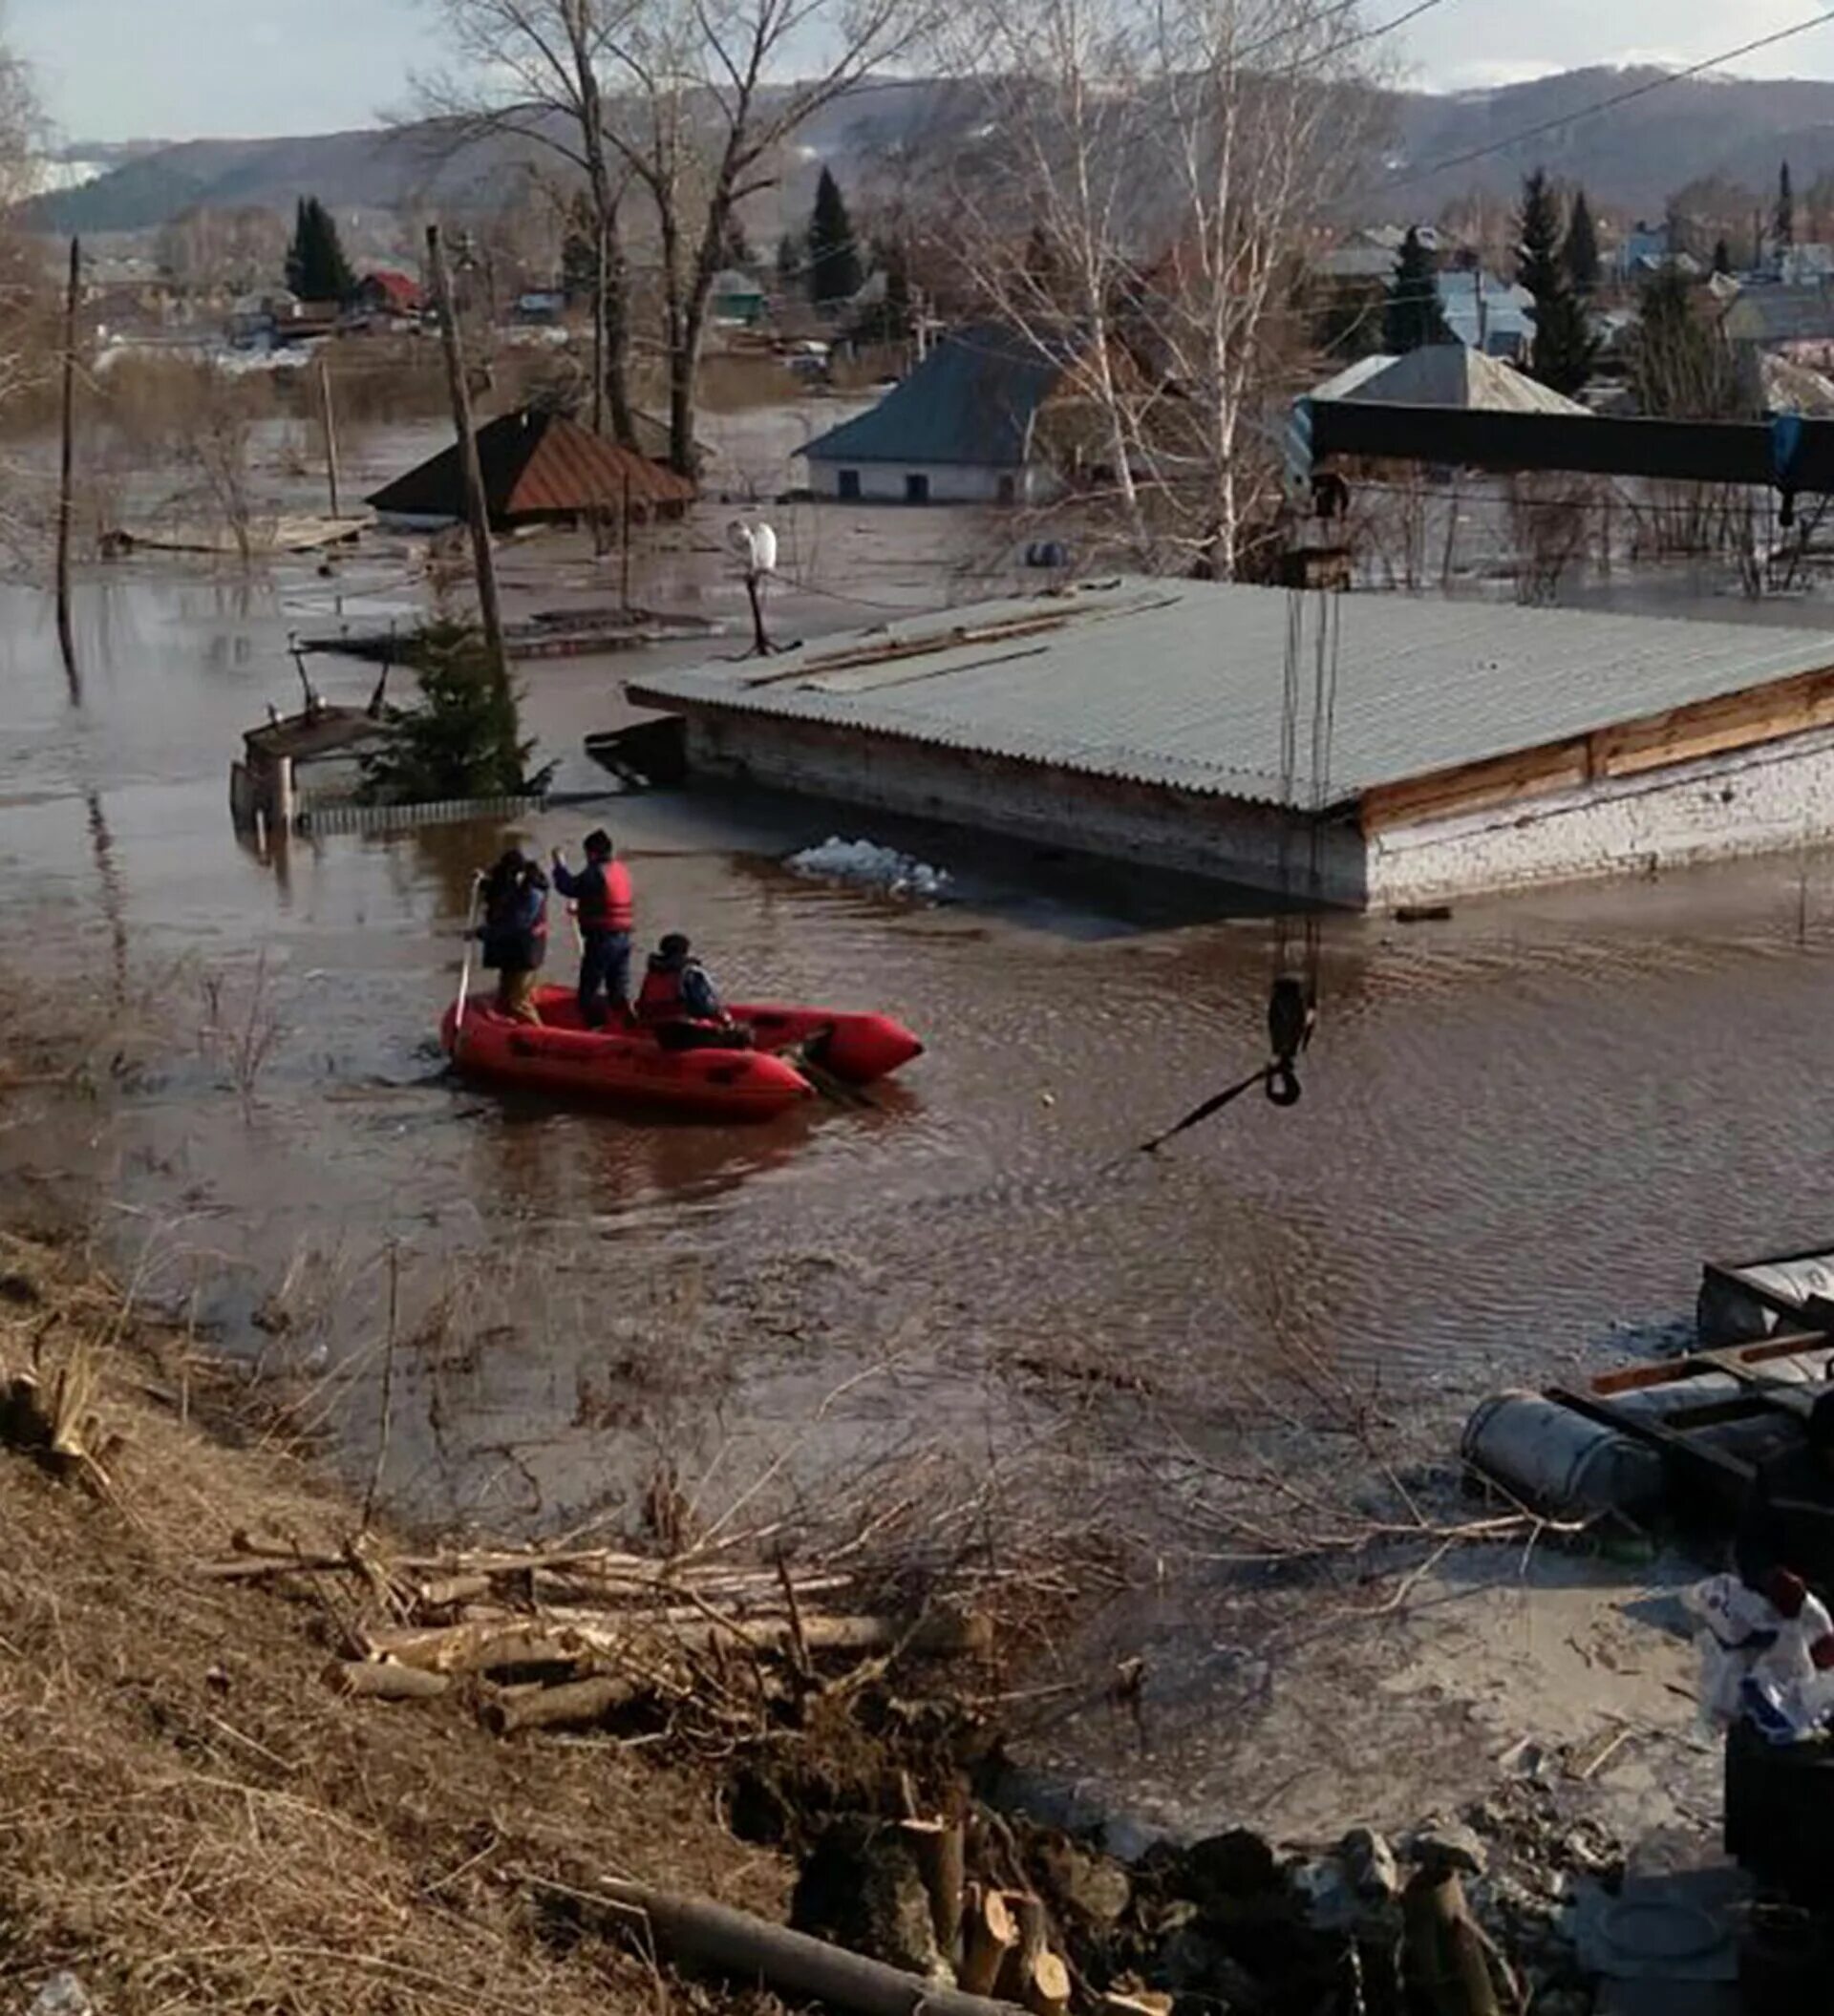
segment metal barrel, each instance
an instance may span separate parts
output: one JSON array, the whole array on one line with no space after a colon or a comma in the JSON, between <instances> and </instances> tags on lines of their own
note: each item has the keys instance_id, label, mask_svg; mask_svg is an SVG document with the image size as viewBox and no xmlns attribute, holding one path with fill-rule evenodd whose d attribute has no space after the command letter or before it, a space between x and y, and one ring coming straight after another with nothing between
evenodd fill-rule
<instances>
[{"instance_id":1,"label":"metal barrel","mask_svg":"<svg viewBox=\"0 0 1834 2016\"><path fill-rule=\"evenodd\" d=\"M1461 1436L1461 1455L1470 1467L1524 1503L1553 1517L1583 1517L1614 1509L1633 1511L1656 1504L1663 1496L1665 1477L1660 1454L1651 1447L1534 1392L1508 1391L1485 1399L1472 1414Z\"/></svg>"}]
</instances>

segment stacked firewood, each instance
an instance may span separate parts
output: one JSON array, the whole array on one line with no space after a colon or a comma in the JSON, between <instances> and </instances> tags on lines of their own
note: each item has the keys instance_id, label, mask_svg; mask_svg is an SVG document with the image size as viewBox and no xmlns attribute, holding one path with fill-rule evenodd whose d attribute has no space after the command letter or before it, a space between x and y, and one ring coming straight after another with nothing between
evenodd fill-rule
<instances>
[{"instance_id":1,"label":"stacked firewood","mask_svg":"<svg viewBox=\"0 0 1834 2016\"><path fill-rule=\"evenodd\" d=\"M336 1626L341 1649L326 1669L327 1683L346 1693L379 1700L426 1700L462 1689L498 1732L587 1727L642 1703L692 1706L699 1720L727 1704L748 1715L787 1682L843 1686L880 1673L904 1653L953 1657L987 1652L992 1639L983 1619L948 1609L897 1617L867 1607L858 1581L842 1570L750 1565L713 1556L659 1560L612 1548L504 1548L391 1558L366 1539L316 1555L238 1537L234 1555L203 1565L203 1575L229 1581L298 1577L316 1586Z\"/></svg>"}]
</instances>

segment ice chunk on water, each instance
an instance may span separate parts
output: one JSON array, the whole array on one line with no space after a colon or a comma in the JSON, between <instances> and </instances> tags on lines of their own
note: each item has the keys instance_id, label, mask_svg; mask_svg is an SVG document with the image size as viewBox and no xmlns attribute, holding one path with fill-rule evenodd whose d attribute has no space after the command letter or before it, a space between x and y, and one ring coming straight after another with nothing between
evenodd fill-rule
<instances>
[{"instance_id":1,"label":"ice chunk on water","mask_svg":"<svg viewBox=\"0 0 1834 2016\"><path fill-rule=\"evenodd\" d=\"M824 841L789 856L786 865L800 875L836 880L880 888L892 895L936 901L946 896L950 881L949 872L866 839L847 839L833 835Z\"/></svg>"}]
</instances>

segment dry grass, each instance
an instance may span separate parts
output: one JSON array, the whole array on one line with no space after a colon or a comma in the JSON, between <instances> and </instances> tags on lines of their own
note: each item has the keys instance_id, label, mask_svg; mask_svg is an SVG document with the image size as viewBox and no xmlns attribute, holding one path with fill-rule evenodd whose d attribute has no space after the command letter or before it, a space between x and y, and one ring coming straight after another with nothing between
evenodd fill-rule
<instances>
[{"instance_id":1,"label":"dry grass","mask_svg":"<svg viewBox=\"0 0 1834 2016\"><path fill-rule=\"evenodd\" d=\"M654 1978L631 1957L542 1922L526 1878L618 1871L778 1914L786 1872L723 1833L704 1781L661 1770L611 1742L503 1744L447 1709L345 1702L321 1684L329 1640L326 1604L201 1580L195 1566L244 1530L314 1549L335 1546L352 1518L300 1462L268 1447L232 1448L196 1418L211 1379L178 1336L137 1328L118 1290L90 1271L81 1253L7 1235L0 1252L0 1365L15 1371L34 1350L49 1367L87 1352L109 1449L106 1491L55 1476L21 1454L0 1451L0 1981L30 1988L56 1966L72 1967L115 2010L586 2010L657 2005Z\"/></svg>"}]
</instances>

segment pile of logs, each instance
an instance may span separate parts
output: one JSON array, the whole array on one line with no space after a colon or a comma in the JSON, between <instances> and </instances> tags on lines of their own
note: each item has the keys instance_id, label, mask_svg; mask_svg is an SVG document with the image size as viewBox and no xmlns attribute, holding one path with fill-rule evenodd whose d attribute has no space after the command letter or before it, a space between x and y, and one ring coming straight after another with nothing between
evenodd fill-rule
<instances>
[{"instance_id":1,"label":"pile of logs","mask_svg":"<svg viewBox=\"0 0 1834 2016\"><path fill-rule=\"evenodd\" d=\"M788 1679L817 1687L821 1668L845 1667L841 1685L875 1676L902 1655L973 1656L992 1650L985 1619L940 1610L903 1619L863 1611L861 1590L845 1572L743 1565L715 1557L658 1560L617 1549L503 1548L431 1556L388 1557L364 1539L336 1552L312 1554L238 1537L234 1555L202 1566L207 1578L235 1581L301 1577L316 1586L338 1626L342 1653L326 1668L326 1682L344 1693L377 1700L422 1700L463 1688L497 1732L589 1727L636 1703L691 1704L702 1715L730 1701L752 1712Z\"/></svg>"}]
</instances>

